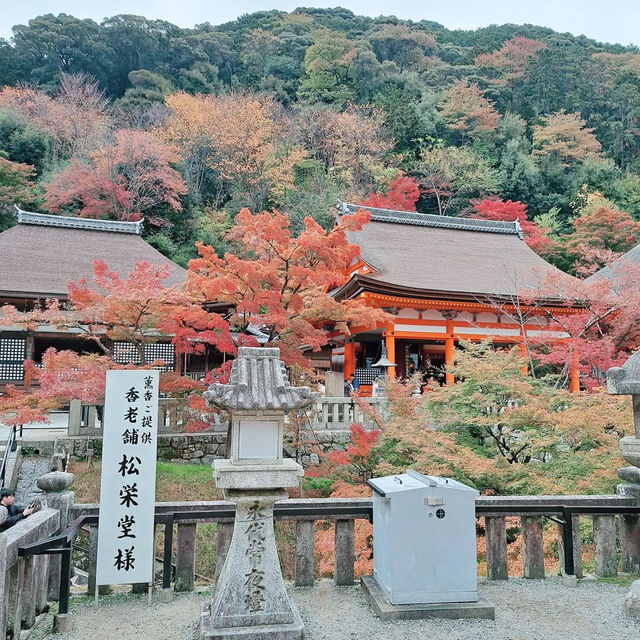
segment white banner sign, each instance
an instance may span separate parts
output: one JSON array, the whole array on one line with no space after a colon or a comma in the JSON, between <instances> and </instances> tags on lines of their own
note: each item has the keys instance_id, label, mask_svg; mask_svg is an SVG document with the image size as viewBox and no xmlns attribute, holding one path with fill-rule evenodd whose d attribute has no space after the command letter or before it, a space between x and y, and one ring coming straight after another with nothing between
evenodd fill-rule
<instances>
[{"instance_id":1,"label":"white banner sign","mask_svg":"<svg viewBox=\"0 0 640 640\"><path fill-rule=\"evenodd\" d=\"M152 579L154 549L154 523L159 372L155 370L120 370L107 372L103 424L103 442L98 536L97 585L148 582Z\"/></svg>"}]
</instances>

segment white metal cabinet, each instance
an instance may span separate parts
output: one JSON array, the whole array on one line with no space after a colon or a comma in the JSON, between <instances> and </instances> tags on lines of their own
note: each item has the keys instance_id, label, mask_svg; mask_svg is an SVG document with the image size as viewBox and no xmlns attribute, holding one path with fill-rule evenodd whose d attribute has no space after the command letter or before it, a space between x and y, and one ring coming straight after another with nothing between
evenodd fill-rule
<instances>
[{"instance_id":1,"label":"white metal cabinet","mask_svg":"<svg viewBox=\"0 0 640 640\"><path fill-rule=\"evenodd\" d=\"M373 479L368 482L374 490L373 504L374 534L374 577L391 604L477 602L477 587L475 501L478 491L452 479L424 475L410 470L404 474Z\"/></svg>"}]
</instances>

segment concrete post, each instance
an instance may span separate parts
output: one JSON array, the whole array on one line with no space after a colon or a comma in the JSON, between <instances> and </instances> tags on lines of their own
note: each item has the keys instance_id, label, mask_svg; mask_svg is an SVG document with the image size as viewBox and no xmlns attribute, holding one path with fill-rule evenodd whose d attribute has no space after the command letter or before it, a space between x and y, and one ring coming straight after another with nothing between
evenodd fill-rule
<instances>
[{"instance_id":1,"label":"concrete post","mask_svg":"<svg viewBox=\"0 0 640 640\"><path fill-rule=\"evenodd\" d=\"M595 572L598 577L617 576L616 535L616 517L613 515L593 515L593 522L595 549Z\"/></svg>"},{"instance_id":2,"label":"concrete post","mask_svg":"<svg viewBox=\"0 0 640 640\"><path fill-rule=\"evenodd\" d=\"M544 579L545 575L544 558L544 551L542 531L542 522L541 518L529 517L521 517L522 543L524 577L528 579Z\"/></svg>"},{"instance_id":3,"label":"concrete post","mask_svg":"<svg viewBox=\"0 0 640 640\"><path fill-rule=\"evenodd\" d=\"M623 572L627 573L636 574L640 573L640 517L632 515L621 515L619 519L619 529L621 553L621 567Z\"/></svg>"},{"instance_id":4,"label":"concrete post","mask_svg":"<svg viewBox=\"0 0 640 640\"><path fill-rule=\"evenodd\" d=\"M81 424L82 420L82 406L81 401L77 399L70 400L69 407L68 432L68 436L76 436L80 435Z\"/></svg>"},{"instance_id":5,"label":"concrete post","mask_svg":"<svg viewBox=\"0 0 640 640\"><path fill-rule=\"evenodd\" d=\"M296 586L313 586L314 582L314 549L315 521L311 520L298 520L296 524L296 535L297 533L296 548L295 579Z\"/></svg>"},{"instance_id":6,"label":"concrete post","mask_svg":"<svg viewBox=\"0 0 640 640\"><path fill-rule=\"evenodd\" d=\"M215 577L217 581L223 568L231 541L233 534L233 523L217 523L216 552L216 556Z\"/></svg>"},{"instance_id":7,"label":"concrete post","mask_svg":"<svg viewBox=\"0 0 640 640\"><path fill-rule=\"evenodd\" d=\"M572 519L573 547L574 573L576 578L583 578L583 573L581 551L581 544L580 523L578 515L573 515ZM560 523L557 527L558 552L559 562L559 573L564 575L564 527Z\"/></svg>"},{"instance_id":8,"label":"concrete post","mask_svg":"<svg viewBox=\"0 0 640 640\"><path fill-rule=\"evenodd\" d=\"M485 516L486 548L487 576L489 580L508 580L508 575L506 529L505 517Z\"/></svg>"},{"instance_id":9,"label":"concrete post","mask_svg":"<svg viewBox=\"0 0 640 640\"><path fill-rule=\"evenodd\" d=\"M183 591L192 591L194 587L195 565L196 527L196 523L179 523L177 527L176 573L174 590L178 592Z\"/></svg>"},{"instance_id":10,"label":"concrete post","mask_svg":"<svg viewBox=\"0 0 640 640\"><path fill-rule=\"evenodd\" d=\"M354 581L354 520L336 520L335 525L335 555L334 576L335 584L341 586L348 585L352 585Z\"/></svg>"}]
</instances>

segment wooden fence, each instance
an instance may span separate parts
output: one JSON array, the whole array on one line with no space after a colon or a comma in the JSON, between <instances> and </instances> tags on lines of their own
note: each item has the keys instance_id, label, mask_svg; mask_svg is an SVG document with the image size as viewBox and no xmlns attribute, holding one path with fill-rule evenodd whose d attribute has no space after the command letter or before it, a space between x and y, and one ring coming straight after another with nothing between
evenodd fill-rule
<instances>
[{"instance_id":1,"label":"wooden fence","mask_svg":"<svg viewBox=\"0 0 640 640\"><path fill-rule=\"evenodd\" d=\"M593 518L595 553L595 574L602 577L616 575L618 566L617 551L618 534L622 553L622 570L631 573L640 573L640 512L634 499L615 496L515 496L511 497L480 497L475 505L478 524L485 530L486 546L487 576L489 580L504 580L510 577L507 556L507 518L519 518L522 544L523 572L518 577L542 580L545 576L542 518L556 520L558 528L558 550L560 566L564 567L565 525L557 518L565 509L571 513L573 562L570 574L582 577L582 562L579 526L580 518ZM335 549L334 580L337 585L354 584L354 532L356 519L370 519L372 506L371 499L293 499L276 505L275 520L296 521L295 584L301 586L312 585L316 574L314 549L316 522L321 521L335 522ZM165 523L165 547L171 549L175 526L177 537L177 549L174 588L178 590L192 590L194 582L196 527L202 523L217 522L216 547L216 577L222 567L233 534L232 503L220 501L191 503L157 503L156 521ZM97 514L97 505L76 505L72 511L73 517ZM95 564L95 547L90 562L90 594L96 581L91 575ZM97 540L97 524L91 524L91 539ZM165 558L165 568L172 560ZM168 587L169 583L165 574L164 584Z\"/></svg>"}]
</instances>

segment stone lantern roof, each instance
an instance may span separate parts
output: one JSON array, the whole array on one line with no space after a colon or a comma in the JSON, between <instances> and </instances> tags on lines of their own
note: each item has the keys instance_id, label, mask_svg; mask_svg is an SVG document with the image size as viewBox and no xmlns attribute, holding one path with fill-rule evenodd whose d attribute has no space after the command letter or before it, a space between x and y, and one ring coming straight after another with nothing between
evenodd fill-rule
<instances>
[{"instance_id":1,"label":"stone lantern roof","mask_svg":"<svg viewBox=\"0 0 640 640\"><path fill-rule=\"evenodd\" d=\"M607 388L609 393L613 394L636 395L640 395L640 351L636 351L626 362L622 367L616 367L610 368L607 372Z\"/></svg>"},{"instance_id":2,"label":"stone lantern roof","mask_svg":"<svg viewBox=\"0 0 640 640\"><path fill-rule=\"evenodd\" d=\"M237 356L232 365L229 384L213 384L203 395L207 402L218 407L239 410L255 410L266 409L286 411L308 405L315 399L315 395L309 387L291 387L288 378L284 363L279 360L279 348L239 347Z\"/></svg>"}]
</instances>

